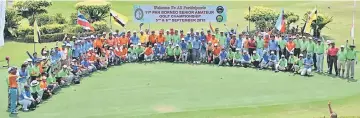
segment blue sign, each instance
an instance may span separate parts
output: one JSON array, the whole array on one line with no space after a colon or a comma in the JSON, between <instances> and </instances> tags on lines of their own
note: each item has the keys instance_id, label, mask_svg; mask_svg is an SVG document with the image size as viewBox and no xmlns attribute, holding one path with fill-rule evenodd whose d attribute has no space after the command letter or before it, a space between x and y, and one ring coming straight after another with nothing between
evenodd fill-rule
<instances>
[{"instance_id":1,"label":"blue sign","mask_svg":"<svg viewBox=\"0 0 360 118\"><path fill-rule=\"evenodd\" d=\"M226 12L227 10L225 6L195 5L164 5L166 6L160 5L134 5L134 9L133 20L136 22L141 22L145 23L156 22L160 23L165 22L218 22L226 22L227 18Z\"/></svg>"}]
</instances>

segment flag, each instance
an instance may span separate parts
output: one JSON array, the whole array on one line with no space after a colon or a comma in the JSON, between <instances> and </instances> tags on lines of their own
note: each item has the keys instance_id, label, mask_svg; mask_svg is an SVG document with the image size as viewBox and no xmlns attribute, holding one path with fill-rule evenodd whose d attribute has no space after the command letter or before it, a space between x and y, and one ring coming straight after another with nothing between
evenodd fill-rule
<instances>
[{"instance_id":1,"label":"flag","mask_svg":"<svg viewBox=\"0 0 360 118\"><path fill-rule=\"evenodd\" d=\"M128 21L128 17L127 17L112 10L110 10L110 16L115 20L118 25L119 23L122 27L126 27L124 26L126 25Z\"/></svg>"},{"instance_id":2,"label":"flag","mask_svg":"<svg viewBox=\"0 0 360 118\"><path fill-rule=\"evenodd\" d=\"M212 27L211 22L209 22L209 26L211 31L214 32L214 28Z\"/></svg>"},{"instance_id":3,"label":"flag","mask_svg":"<svg viewBox=\"0 0 360 118\"><path fill-rule=\"evenodd\" d=\"M352 40L355 40L355 12L356 4L356 0L354 0L354 7L353 16L352 23L351 32L351 36Z\"/></svg>"},{"instance_id":4,"label":"flag","mask_svg":"<svg viewBox=\"0 0 360 118\"><path fill-rule=\"evenodd\" d=\"M283 33L285 32L286 25L285 24L284 9L282 9L280 14L279 15L279 16L275 25L276 29Z\"/></svg>"},{"instance_id":5,"label":"flag","mask_svg":"<svg viewBox=\"0 0 360 118\"><path fill-rule=\"evenodd\" d=\"M311 29L311 25L313 21L317 19L317 8L315 7L309 15L308 13L308 19L307 19L303 29L304 34L305 33L310 33Z\"/></svg>"},{"instance_id":6,"label":"flag","mask_svg":"<svg viewBox=\"0 0 360 118\"><path fill-rule=\"evenodd\" d=\"M4 39L5 35L4 34L5 22L6 6L6 0L0 0L0 47L4 45Z\"/></svg>"},{"instance_id":7,"label":"flag","mask_svg":"<svg viewBox=\"0 0 360 118\"><path fill-rule=\"evenodd\" d=\"M36 43L40 43L41 39L40 41L40 32L37 22L37 20L35 19L33 28L34 30L34 38L33 42Z\"/></svg>"},{"instance_id":8,"label":"flag","mask_svg":"<svg viewBox=\"0 0 360 118\"><path fill-rule=\"evenodd\" d=\"M84 28L84 29L94 31L92 32L96 31L94 29L88 21L83 14L78 11L77 24L78 24Z\"/></svg>"}]
</instances>

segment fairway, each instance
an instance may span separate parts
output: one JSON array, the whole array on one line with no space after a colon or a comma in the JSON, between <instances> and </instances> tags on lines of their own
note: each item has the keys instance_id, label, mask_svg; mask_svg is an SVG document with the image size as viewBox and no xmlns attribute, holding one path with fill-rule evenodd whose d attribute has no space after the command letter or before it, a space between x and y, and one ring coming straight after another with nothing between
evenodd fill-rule
<instances>
[{"instance_id":1,"label":"fairway","mask_svg":"<svg viewBox=\"0 0 360 118\"><path fill-rule=\"evenodd\" d=\"M344 80L331 78L317 75L311 78L298 76L287 73L274 73L271 71L261 71L248 68L222 67L207 65L195 65L163 63L157 63L153 64L127 64L117 67L113 67L105 72L99 72L83 80L81 84L63 89L60 94L55 96L33 112L19 114L20 117L25 115L30 118L41 118L45 117L58 118L103 118L126 117L182 117L192 111L204 111L193 115L188 115L185 117L229 117L233 115L238 116L245 116L251 113L250 117L257 117L269 113L276 109L266 111L262 111L262 106L274 106L290 104L300 104L296 107L301 109L301 105L309 106L311 102L320 101L324 101L324 111L307 115L312 116L327 114L326 107L326 101L329 99L341 99L355 95L360 93L360 88L359 83L349 83ZM225 111L225 109L234 108L249 107L249 109L237 111L242 115L234 113L228 114L234 110ZM215 113L211 110L220 110L224 108L224 111ZM258 110L251 110L251 108L258 108ZM283 107L286 112L288 107ZM170 112L176 112L174 113L166 114Z\"/></svg>"}]
</instances>

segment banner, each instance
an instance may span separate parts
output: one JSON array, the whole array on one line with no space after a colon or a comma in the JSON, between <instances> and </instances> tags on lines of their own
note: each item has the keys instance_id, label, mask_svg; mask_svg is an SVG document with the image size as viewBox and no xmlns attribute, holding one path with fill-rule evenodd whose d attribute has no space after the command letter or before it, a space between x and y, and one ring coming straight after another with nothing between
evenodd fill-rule
<instances>
[{"instance_id":1,"label":"banner","mask_svg":"<svg viewBox=\"0 0 360 118\"><path fill-rule=\"evenodd\" d=\"M5 21L6 5L6 0L0 0L0 47L3 46L4 46L4 37L5 37L4 35Z\"/></svg>"},{"instance_id":2,"label":"banner","mask_svg":"<svg viewBox=\"0 0 360 118\"><path fill-rule=\"evenodd\" d=\"M227 10L225 6L200 5L160 5L156 6L152 5L134 5L133 20L136 22L143 22L145 23L156 22L160 23L165 22L215 22L226 22L227 18L226 14Z\"/></svg>"}]
</instances>

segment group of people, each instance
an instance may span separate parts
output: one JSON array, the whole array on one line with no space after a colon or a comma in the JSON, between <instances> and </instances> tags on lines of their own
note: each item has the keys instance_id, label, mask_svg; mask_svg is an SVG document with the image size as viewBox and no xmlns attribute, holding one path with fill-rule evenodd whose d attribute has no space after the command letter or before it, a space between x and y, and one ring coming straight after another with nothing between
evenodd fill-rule
<instances>
[{"instance_id":1,"label":"group of people","mask_svg":"<svg viewBox=\"0 0 360 118\"><path fill-rule=\"evenodd\" d=\"M204 31L195 31L192 29L185 34L183 30L170 29L166 31L162 29L156 32L148 29L144 31L128 31L120 33L119 31L94 35L73 37L71 38L66 35L61 43L57 43L56 47L49 49L45 47L41 50L39 56L36 52L32 55L28 54L30 58L23 63L20 69L13 67L8 68L9 76L8 80L9 92L9 111L12 113L17 113L16 107L18 103L22 105L22 110L25 111L36 108L36 105L49 98L54 94L62 87L80 83L80 78L84 77L98 70L106 69L110 66L131 62L142 62L161 61L198 64L203 63L215 64L219 66L235 66L252 67L260 69L271 69L276 72L281 71L288 71L301 74L302 76L311 75L312 70L319 72L323 72L324 57L326 57L328 62L328 73L332 75L333 67L337 76L343 76L350 78L354 78L354 66L357 61L355 46L351 45L340 46L340 50L335 47L335 43L321 38L304 37L297 34L275 35L270 32L258 32L254 34L249 34L245 32L237 33L234 29L224 32L217 28L213 32L212 30Z\"/></svg>"}]
</instances>

